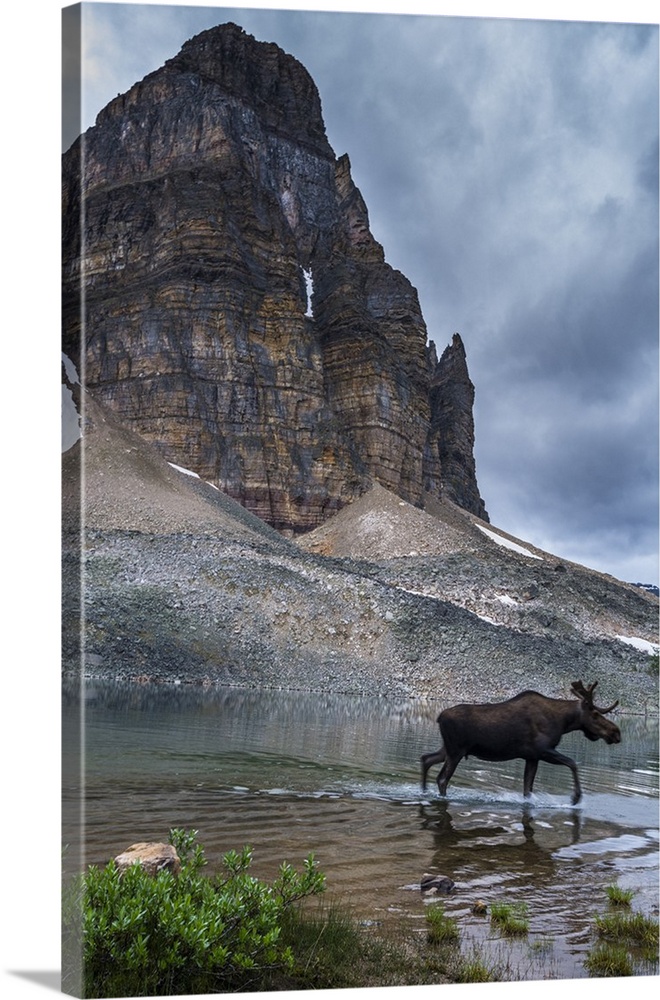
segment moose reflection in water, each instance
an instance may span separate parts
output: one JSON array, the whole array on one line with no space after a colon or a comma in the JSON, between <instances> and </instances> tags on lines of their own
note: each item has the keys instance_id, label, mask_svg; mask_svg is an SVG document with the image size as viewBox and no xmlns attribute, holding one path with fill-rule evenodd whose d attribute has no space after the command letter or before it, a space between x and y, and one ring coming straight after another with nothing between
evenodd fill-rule
<instances>
[{"instance_id":1,"label":"moose reflection in water","mask_svg":"<svg viewBox=\"0 0 660 1000\"><path fill-rule=\"evenodd\" d=\"M537 826L533 805L526 801L520 808L520 812L510 808L466 810L445 798L421 805L419 811L421 827L432 835L435 852L428 865L429 870L450 871L458 878L465 875L465 868L469 866L471 879L505 878L517 869L534 873L536 877L546 875L548 884L553 884L557 865L556 854L557 850L579 844L582 832L582 818L579 810L572 810L570 821L553 826L544 822Z\"/></svg>"},{"instance_id":2,"label":"moose reflection in water","mask_svg":"<svg viewBox=\"0 0 660 1000\"><path fill-rule=\"evenodd\" d=\"M525 691L504 702L491 704L461 704L445 710L437 718L444 744L439 750L421 755L422 787L426 788L428 770L435 764L444 763L436 781L440 794L445 797L448 784L459 762L470 755L488 761L525 760L524 779L524 796L530 797L539 761L566 766L573 773L574 789L572 801L574 805L580 801L582 793L575 760L555 750L562 737L568 732L581 731L591 741L602 739L609 744L621 742L620 728L604 717L617 706L618 700L606 708L599 708L592 703L597 681L586 689L582 681L573 681L571 689L579 701L549 698L534 691Z\"/></svg>"}]
</instances>

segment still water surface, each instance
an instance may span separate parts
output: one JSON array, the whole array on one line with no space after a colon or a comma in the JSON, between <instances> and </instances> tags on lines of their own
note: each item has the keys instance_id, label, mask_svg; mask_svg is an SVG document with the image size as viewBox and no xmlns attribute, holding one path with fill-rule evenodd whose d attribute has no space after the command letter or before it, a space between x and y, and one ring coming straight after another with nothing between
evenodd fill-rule
<instances>
[{"instance_id":1,"label":"still water surface","mask_svg":"<svg viewBox=\"0 0 660 1000\"><path fill-rule=\"evenodd\" d=\"M522 795L522 762L496 764L464 760L453 777L447 800L438 799L433 772L427 792L420 791L418 756L440 745L435 717L442 706L364 698L226 689L197 690L93 683L87 687L84 710L85 729L84 831L64 830L67 844L83 841L85 862L103 864L135 841L166 840L171 827L197 829L212 871L225 851L249 843L254 851L253 874L270 879L284 859L298 867L312 850L329 883L327 895L348 905L361 920L378 925L400 921L423 934L425 906L418 883L425 872L446 875L456 882L456 892L445 900L446 912L459 920L464 951L486 944L492 962L509 967L509 973L523 979L583 977L594 915L607 909L605 887L614 883L634 890L634 909L658 914L658 721L619 717L623 743L610 747L571 733L560 746L578 761L584 796L578 808L570 805L572 782L569 769L540 764L532 806L526 809ZM521 943L504 940L470 909L476 900L513 902L523 899L529 907L530 935ZM74 754L67 756L65 743L64 810L80 793ZM65 733L74 730L79 709L74 696L65 697ZM657 966L640 971L656 975Z\"/></svg>"}]
</instances>

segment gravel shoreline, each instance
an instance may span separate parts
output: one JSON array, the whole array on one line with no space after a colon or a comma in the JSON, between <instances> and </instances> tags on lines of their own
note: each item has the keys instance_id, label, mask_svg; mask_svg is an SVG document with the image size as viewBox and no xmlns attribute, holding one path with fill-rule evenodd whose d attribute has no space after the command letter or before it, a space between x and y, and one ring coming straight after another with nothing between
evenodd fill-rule
<instances>
[{"instance_id":1,"label":"gravel shoreline","mask_svg":"<svg viewBox=\"0 0 660 1000\"><path fill-rule=\"evenodd\" d=\"M195 536L157 537L118 532L95 532L86 552L85 585L85 619L86 675L122 679L203 684L415 698L432 701L499 700L530 687L551 695L568 696L573 679L598 680L608 701L618 697L627 711L650 711L657 702L657 684L648 669L649 656L619 641L582 633L570 622L549 619L547 611L524 607L527 629L496 623L439 596L425 596L394 584L395 569L301 554L258 552ZM457 568L452 563L451 574L456 588ZM75 663L74 649L64 665Z\"/></svg>"}]
</instances>

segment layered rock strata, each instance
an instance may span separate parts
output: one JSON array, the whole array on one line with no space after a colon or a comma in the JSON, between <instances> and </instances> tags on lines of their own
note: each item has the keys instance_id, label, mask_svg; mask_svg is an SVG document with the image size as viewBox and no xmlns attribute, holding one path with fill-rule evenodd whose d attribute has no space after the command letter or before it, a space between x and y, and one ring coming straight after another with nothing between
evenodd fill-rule
<instances>
[{"instance_id":1,"label":"layered rock strata","mask_svg":"<svg viewBox=\"0 0 660 1000\"><path fill-rule=\"evenodd\" d=\"M427 332L414 287L385 261L383 249L370 233L367 208L352 179L348 156L336 157L327 140L317 88L302 65L273 44L260 43L232 23L196 35L170 61L110 103L64 157L63 293L64 351L74 361L89 392L173 462L194 470L273 526L298 532L313 528L376 482L417 506L441 492L485 518L476 480L470 435L465 433L467 410L450 402L459 396L467 403L473 390L465 365L457 374L465 384L458 392L427 350Z\"/></svg>"}]
</instances>

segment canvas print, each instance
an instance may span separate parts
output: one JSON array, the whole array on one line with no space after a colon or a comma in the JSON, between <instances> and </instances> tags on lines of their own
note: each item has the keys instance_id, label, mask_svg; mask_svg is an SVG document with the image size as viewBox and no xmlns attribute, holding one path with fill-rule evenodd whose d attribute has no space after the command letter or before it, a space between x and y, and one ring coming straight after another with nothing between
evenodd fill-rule
<instances>
[{"instance_id":1,"label":"canvas print","mask_svg":"<svg viewBox=\"0 0 660 1000\"><path fill-rule=\"evenodd\" d=\"M63 9L62 400L63 991L78 997L138 997L527 981L657 977L658 967L658 25L120 3L82 3Z\"/></svg>"}]
</instances>

